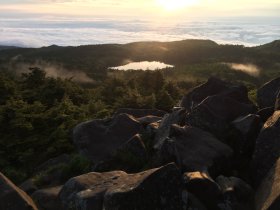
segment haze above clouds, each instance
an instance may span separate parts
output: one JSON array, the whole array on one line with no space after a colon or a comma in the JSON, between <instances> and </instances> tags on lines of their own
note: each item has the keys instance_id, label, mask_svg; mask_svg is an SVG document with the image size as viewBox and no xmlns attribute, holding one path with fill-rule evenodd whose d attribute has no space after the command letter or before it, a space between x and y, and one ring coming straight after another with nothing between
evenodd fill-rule
<instances>
[{"instance_id":1,"label":"haze above clouds","mask_svg":"<svg viewBox=\"0 0 280 210\"><path fill-rule=\"evenodd\" d=\"M263 44L280 38L280 1L276 0L226 0L117 0L4 0L0 0L0 45L12 45L28 47L40 47L54 44L63 46L70 45L76 46L77 45L111 43L126 43L136 41L167 41L187 39L191 38L200 39L211 39L219 43L224 43L243 44L249 46Z\"/></svg>"}]
</instances>

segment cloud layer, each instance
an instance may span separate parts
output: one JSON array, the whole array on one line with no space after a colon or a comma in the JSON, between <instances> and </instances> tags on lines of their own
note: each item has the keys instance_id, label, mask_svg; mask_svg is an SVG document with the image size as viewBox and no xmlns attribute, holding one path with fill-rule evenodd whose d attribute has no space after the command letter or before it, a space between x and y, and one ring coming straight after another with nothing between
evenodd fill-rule
<instances>
[{"instance_id":1,"label":"cloud layer","mask_svg":"<svg viewBox=\"0 0 280 210\"><path fill-rule=\"evenodd\" d=\"M17 19L2 19L0 22L0 45L11 45L29 47L37 47L46 46L54 44L64 46L72 46L92 44L115 43L127 43L137 41L169 41L187 39L193 38L198 39L210 39L219 43L242 44L248 46L258 45L272 41L280 38L280 23L272 20L262 22L258 19L255 20L241 21L237 19L233 20L217 21L199 21L193 22L180 20L180 22L160 23L156 23L151 21L129 20L122 20L117 21L112 19L97 19L90 21L61 19L61 20L42 19L38 20L32 19L27 20Z\"/></svg>"}]
</instances>

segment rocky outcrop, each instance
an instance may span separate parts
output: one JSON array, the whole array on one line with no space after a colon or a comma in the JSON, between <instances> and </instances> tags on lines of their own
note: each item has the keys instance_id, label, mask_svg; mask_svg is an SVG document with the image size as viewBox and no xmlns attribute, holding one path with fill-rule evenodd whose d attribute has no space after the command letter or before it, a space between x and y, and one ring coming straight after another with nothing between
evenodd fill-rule
<instances>
[{"instance_id":1,"label":"rocky outcrop","mask_svg":"<svg viewBox=\"0 0 280 210\"><path fill-rule=\"evenodd\" d=\"M277 78L268 82L261 87L257 92L257 102L259 106L260 109L268 107L273 107L275 106L276 96L280 89L280 77L278 78Z\"/></svg>"},{"instance_id":2,"label":"rocky outcrop","mask_svg":"<svg viewBox=\"0 0 280 210\"><path fill-rule=\"evenodd\" d=\"M121 171L117 171L102 173L96 173L94 172L75 177L66 182L60 193L60 198L65 207L84 210L96 209L94 210L113 210L117 209L134 210L178 210L183 209L182 192L182 182L180 172L174 164L169 164L163 167L150 170L135 174L128 174Z\"/></svg>"},{"instance_id":3,"label":"rocky outcrop","mask_svg":"<svg viewBox=\"0 0 280 210\"><path fill-rule=\"evenodd\" d=\"M120 148L111 156L109 157L105 160L99 163L94 166L94 171L100 172L118 170L122 170L126 172L131 173L139 171L144 165L147 162L148 156L145 144L143 142L141 136L138 134L134 136Z\"/></svg>"},{"instance_id":4,"label":"rocky outcrop","mask_svg":"<svg viewBox=\"0 0 280 210\"><path fill-rule=\"evenodd\" d=\"M165 115L160 123L155 135L154 142L154 148L156 149L160 148L165 139L169 136L170 132L170 129L173 124L182 125L186 124L185 123L186 110L180 108L175 110L172 113L168 114Z\"/></svg>"},{"instance_id":5,"label":"rocky outcrop","mask_svg":"<svg viewBox=\"0 0 280 210\"><path fill-rule=\"evenodd\" d=\"M219 185L211 178L207 172L202 172L196 171L198 172L188 172L183 174L184 185L187 191L191 193L197 197L207 208L212 209L216 209L218 208L217 204L221 198L222 192Z\"/></svg>"},{"instance_id":6,"label":"rocky outcrop","mask_svg":"<svg viewBox=\"0 0 280 210\"><path fill-rule=\"evenodd\" d=\"M280 88L279 86L279 91L276 98L275 106L275 110L280 110Z\"/></svg>"},{"instance_id":7,"label":"rocky outcrop","mask_svg":"<svg viewBox=\"0 0 280 210\"><path fill-rule=\"evenodd\" d=\"M254 151L252 167L252 178L253 176L255 186L258 186L261 182L264 177L275 163L276 161L280 156L280 111L275 111L275 112L267 121L264 125L256 141L255 151Z\"/></svg>"},{"instance_id":8,"label":"rocky outcrop","mask_svg":"<svg viewBox=\"0 0 280 210\"><path fill-rule=\"evenodd\" d=\"M172 125L170 133L169 138L165 139L158 153L158 163L161 164L173 161L175 161L182 169L185 172L201 171L208 170L211 175L217 175L223 170L227 169L230 164L230 159L233 153L232 149L228 146L224 144L209 133L198 128L188 126L182 127L176 125Z\"/></svg>"},{"instance_id":9,"label":"rocky outcrop","mask_svg":"<svg viewBox=\"0 0 280 210\"><path fill-rule=\"evenodd\" d=\"M167 114L166 112L161 110L155 109L137 109L125 108L121 108L117 110L114 115L116 116L120 114L126 114L131 115L136 118L140 118L151 115L151 116L162 117L166 114Z\"/></svg>"},{"instance_id":10,"label":"rocky outcrop","mask_svg":"<svg viewBox=\"0 0 280 210\"><path fill-rule=\"evenodd\" d=\"M190 111L195 107L199 105L203 100L210 96L219 95L221 95L229 97L242 103L250 103L247 94L247 90L245 86L239 85L235 85L231 83L223 81L217 78L213 77L209 78L207 82L197 87L196 87L186 95L183 98L181 102L181 107L187 108L185 109L189 111Z\"/></svg>"},{"instance_id":11,"label":"rocky outcrop","mask_svg":"<svg viewBox=\"0 0 280 210\"><path fill-rule=\"evenodd\" d=\"M1 173L0 174L0 209L3 210L37 210L37 208L32 199L23 191L16 186L6 177Z\"/></svg>"},{"instance_id":12,"label":"rocky outcrop","mask_svg":"<svg viewBox=\"0 0 280 210\"><path fill-rule=\"evenodd\" d=\"M63 210L63 208L58 196L62 186L56 186L58 187L54 187L45 189L38 190L32 194L33 201L34 200L37 204L38 208L41 210Z\"/></svg>"},{"instance_id":13,"label":"rocky outcrop","mask_svg":"<svg viewBox=\"0 0 280 210\"><path fill-rule=\"evenodd\" d=\"M261 120L259 116L253 114L249 114L249 115L237 118L237 119L232 122L232 126L235 128L238 133L238 138L233 139L232 146L235 150L235 152L244 157L250 158L251 157L254 150L255 145L255 141L258 135L261 128Z\"/></svg>"},{"instance_id":14,"label":"rocky outcrop","mask_svg":"<svg viewBox=\"0 0 280 210\"><path fill-rule=\"evenodd\" d=\"M73 139L74 143L78 148L81 154L85 155L88 158L95 163L102 161L112 154L132 137L143 129L142 125L136 119L129 115L125 114L120 114L111 119L101 120L94 120L79 124L74 128L73 135Z\"/></svg>"},{"instance_id":15,"label":"rocky outcrop","mask_svg":"<svg viewBox=\"0 0 280 210\"><path fill-rule=\"evenodd\" d=\"M256 194L255 201L256 210L276 210L280 209L280 159L279 157L275 164L266 175L261 184L257 190Z\"/></svg>"},{"instance_id":16,"label":"rocky outcrop","mask_svg":"<svg viewBox=\"0 0 280 210\"><path fill-rule=\"evenodd\" d=\"M219 207L223 209L240 210L253 210L254 208L254 193L253 189L249 185L239 178L235 177L227 177L220 175L222 176L217 177L216 180L217 184L219 185L222 192L223 201L218 204Z\"/></svg>"},{"instance_id":17,"label":"rocky outcrop","mask_svg":"<svg viewBox=\"0 0 280 210\"><path fill-rule=\"evenodd\" d=\"M274 107L268 107L261 109L257 112L257 116L258 114L262 120L263 124L264 123L268 120L268 118L272 116L275 110L274 111Z\"/></svg>"}]
</instances>

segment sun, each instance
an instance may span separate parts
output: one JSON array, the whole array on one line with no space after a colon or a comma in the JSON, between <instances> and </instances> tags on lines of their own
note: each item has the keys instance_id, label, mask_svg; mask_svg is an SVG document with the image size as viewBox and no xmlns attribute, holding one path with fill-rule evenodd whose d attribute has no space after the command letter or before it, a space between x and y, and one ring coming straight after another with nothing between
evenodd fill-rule
<instances>
[{"instance_id":1,"label":"sun","mask_svg":"<svg viewBox=\"0 0 280 210\"><path fill-rule=\"evenodd\" d=\"M157 4L164 8L164 9L168 11L172 11L182 9L193 5L197 3L199 1L197 0L156 0Z\"/></svg>"}]
</instances>

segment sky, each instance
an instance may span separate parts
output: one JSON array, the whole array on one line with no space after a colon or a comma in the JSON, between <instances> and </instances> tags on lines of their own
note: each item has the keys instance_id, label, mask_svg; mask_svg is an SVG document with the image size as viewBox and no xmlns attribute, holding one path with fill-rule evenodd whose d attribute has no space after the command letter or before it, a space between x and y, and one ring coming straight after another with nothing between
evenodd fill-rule
<instances>
[{"instance_id":1,"label":"sky","mask_svg":"<svg viewBox=\"0 0 280 210\"><path fill-rule=\"evenodd\" d=\"M0 45L8 45L28 47L35 47L48 46L53 44L57 45L66 46L70 45L74 46L92 44L117 43L126 43L138 41L170 41L186 39L210 39L219 43L232 44L241 44L247 46L254 46L270 42L276 39L280 39L280 0L0 0Z\"/></svg>"},{"instance_id":2,"label":"sky","mask_svg":"<svg viewBox=\"0 0 280 210\"><path fill-rule=\"evenodd\" d=\"M0 16L7 15L7 16L28 15L44 15L65 16L69 15L73 16L82 16L95 17L99 16L104 17L114 17L119 18L124 16L148 18L153 17L160 17L164 16L171 17L179 17L183 16L194 17L208 17L219 16L223 17L236 16L280 16L280 0L0 0Z\"/></svg>"}]
</instances>

